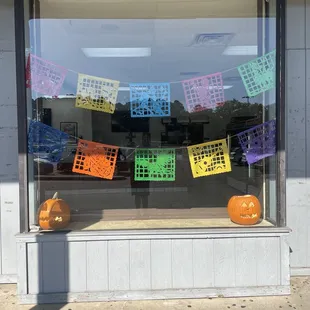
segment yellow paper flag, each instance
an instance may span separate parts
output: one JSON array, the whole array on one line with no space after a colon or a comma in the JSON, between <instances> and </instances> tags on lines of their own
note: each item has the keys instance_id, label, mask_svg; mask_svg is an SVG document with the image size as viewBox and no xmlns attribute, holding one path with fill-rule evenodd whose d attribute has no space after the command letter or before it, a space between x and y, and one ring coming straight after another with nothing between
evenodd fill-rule
<instances>
[{"instance_id":1,"label":"yellow paper flag","mask_svg":"<svg viewBox=\"0 0 310 310\"><path fill-rule=\"evenodd\" d=\"M219 140L196 145L190 146L189 145L188 150L189 158L193 176L194 178L229 172L231 171L231 166L226 139L221 139L223 140Z\"/></svg>"},{"instance_id":2,"label":"yellow paper flag","mask_svg":"<svg viewBox=\"0 0 310 310\"><path fill-rule=\"evenodd\" d=\"M98 111L114 114L118 91L120 82L103 78L81 74L79 74L78 79L77 88L76 107L81 108Z\"/></svg>"}]
</instances>

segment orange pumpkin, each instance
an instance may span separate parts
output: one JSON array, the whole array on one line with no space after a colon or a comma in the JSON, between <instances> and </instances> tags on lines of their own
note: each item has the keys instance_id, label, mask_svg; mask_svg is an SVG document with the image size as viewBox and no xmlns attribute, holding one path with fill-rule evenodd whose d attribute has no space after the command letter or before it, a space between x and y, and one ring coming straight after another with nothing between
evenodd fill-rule
<instances>
[{"instance_id":1,"label":"orange pumpkin","mask_svg":"<svg viewBox=\"0 0 310 310\"><path fill-rule=\"evenodd\" d=\"M52 230L65 228L69 224L70 220L70 209L64 200L58 198L58 193L56 192L52 199L47 200L40 205L38 212L38 222L41 229L46 230Z\"/></svg>"},{"instance_id":2,"label":"orange pumpkin","mask_svg":"<svg viewBox=\"0 0 310 310\"><path fill-rule=\"evenodd\" d=\"M229 200L227 208L229 216L232 222L242 225L253 225L257 223L260 219L261 213L261 205L259 201L255 196L251 195L245 195L243 196L234 196Z\"/></svg>"}]
</instances>

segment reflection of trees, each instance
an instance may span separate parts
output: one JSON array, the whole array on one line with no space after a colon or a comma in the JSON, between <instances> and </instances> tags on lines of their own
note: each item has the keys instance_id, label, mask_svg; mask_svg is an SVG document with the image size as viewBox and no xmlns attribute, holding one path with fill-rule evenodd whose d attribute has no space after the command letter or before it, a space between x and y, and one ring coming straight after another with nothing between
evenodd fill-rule
<instances>
[{"instance_id":1,"label":"reflection of trees","mask_svg":"<svg viewBox=\"0 0 310 310\"><path fill-rule=\"evenodd\" d=\"M226 128L227 124L230 123L233 118L240 117L255 117L261 122L263 118L263 111L265 108L265 116L271 118L275 117L275 104L273 104L263 107L263 104L259 103L255 103L241 102L235 99L227 101L222 105L217 107L216 109L202 110L201 106L197 106L197 112L193 113L188 113L184 108L184 104L177 100L171 103L171 117L177 117L181 115L190 117L198 115L206 115L209 119L211 124L221 129ZM116 107L116 111L123 110L123 111L130 110L130 102L123 104L117 103Z\"/></svg>"}]
</instances>

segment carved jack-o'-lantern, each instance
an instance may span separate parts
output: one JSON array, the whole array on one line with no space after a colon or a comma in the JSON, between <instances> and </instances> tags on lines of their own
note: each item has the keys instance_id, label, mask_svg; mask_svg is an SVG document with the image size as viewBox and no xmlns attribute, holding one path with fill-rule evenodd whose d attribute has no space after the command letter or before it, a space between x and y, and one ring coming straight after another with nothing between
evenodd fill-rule
<instances>
[{"instance_id":1,"label":"carved jack-o'-lantern","mask_svg":"<svg viewBox=\"0 0 310 310\"><path fill-rule=\"evenodd\" d=\"M228 213L230 218L232 222L242 225L253 225L257 223L260 219L261 213L261 206L259 200L255 196L251 195L246 195L242 196L234 196L229 200L228 205Z\"/></svg>"},{"instance_id":2,"label":"carved jack-o'-lantern","mask_svg":"<svg viewBox=\"0 0 310 310\"><path fill-rule=\"evenodd\" d=\"M40 226L43 230L60 229L65 228L69 224L70 220L70 209L63 199L58 199L58 193L55 193L52 199L49 199L42 203L38 211L38 222Z\"/></svg>"}]
</instances>

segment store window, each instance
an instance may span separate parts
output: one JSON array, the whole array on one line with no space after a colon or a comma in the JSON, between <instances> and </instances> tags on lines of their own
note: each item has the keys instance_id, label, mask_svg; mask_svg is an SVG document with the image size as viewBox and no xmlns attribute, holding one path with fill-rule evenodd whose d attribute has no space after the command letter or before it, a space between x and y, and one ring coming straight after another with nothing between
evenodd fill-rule
<instances>
[{"instance_id":1,"label":"store window","mask_svg":"<svg viewBox=\"0 0 310 310\"><path fill-rule=\"evenodd\" d=\"M239 0L197 1L126 1L37 0L25 2L26 86L27 91L29 210L30 227L37 225L44 229L87 230L118 229L274 226L277 220L276 163L276 112L280 104L276 100L276 1Z\"/></svg>"}]
</instances>

